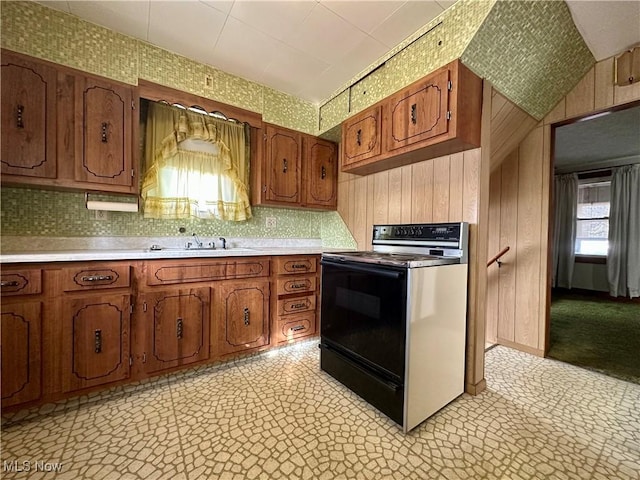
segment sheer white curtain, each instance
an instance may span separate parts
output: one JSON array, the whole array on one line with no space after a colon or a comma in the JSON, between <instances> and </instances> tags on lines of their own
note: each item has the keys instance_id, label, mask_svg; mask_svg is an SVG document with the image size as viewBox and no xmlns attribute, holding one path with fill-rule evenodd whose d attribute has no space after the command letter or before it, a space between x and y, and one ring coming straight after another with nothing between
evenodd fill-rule
<instances>
[{"instance_id":1,"label":"sheer white curtain","mask_svg":"<svg viewBox=\"0 0 640 480\"><path fill-rule=\"evenodd\" d=\"M607 260L608 277L611 296L630 296L631 298L640 296L640 164L621 167L615 168L613 172L611 186L611 202L609 224L609 248Z\"/></svg>"},{"instance_id":2,"label":"sheer white curtain","mask_svg":"<svg viewBox=\"0 0 640 480\"><path fill-rule=\"evenodd\" d=\"M578 179L576 173L562 175L556 175L554 183L555 217L553 252L553 287L571 288L574 265L575 253L577 205Z\"/></svg>"}]
</instances>

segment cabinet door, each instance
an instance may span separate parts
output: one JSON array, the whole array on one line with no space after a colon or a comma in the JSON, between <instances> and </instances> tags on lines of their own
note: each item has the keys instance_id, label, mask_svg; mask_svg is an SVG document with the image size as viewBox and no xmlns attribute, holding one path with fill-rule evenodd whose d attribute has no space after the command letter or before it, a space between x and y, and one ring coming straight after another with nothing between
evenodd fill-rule
<instances>
[{"instance_id":1,"label":"cabinet door","mask_svg":"<svg viewBox=\"0 0 640 480\"><path fill-rule=\"evenodd\" d=\"M210 287L168 290L144 295L143 300L143 309L146 309L143 318L146 341L146 349L143 361L145 365L145 371L152 372L205 360L209 358L210 296Z\"/></svg>"},{"instance_id":2,"label":"cabinet door","mask_svg":"<svg viewBox=\"0 0 640 480\"><path fill-rule=\"evenodd\" d=\"M33 177L55 178L57 173L56 162L56 73L53 68L33 61L23 60L3 52L1 72L1 128L2 132L1 149L1 173Z\"/></svg>"},{"instance_id":3,"label":"cabinet door","mask_svg":"<svg viewBox=\"0 0 640 480\"><path fill-rule=\"evenodd\" d=\"M385 115L385 125L387 150L391 150L425 141L447 133L448 129L447 113L449 109L449 70L445 69L433 75L427 77L422 81L392 96L386 104L387 111Z\"/></svg>"},{"instance_id":4,"label":"cabinet door","mask_svg":"<svg viewBox=\"0 0 640 480\"><path fill-rule=\"evenodd\" d=\"M18 304L2 304L1 319L1 384L2 408L38 399L41 393L41 302L25 302Z\"/></svg>"},{"instance_id":5,"label":"cabinet door","mask_svg":"<svg viewBox=\"0 0 640 480\"><path fill-rule=\"evenodd\" d=\"M337 150L336 145L332 142L320 139L316 137L305 137L305 148L304 173L306 189L305 200L306 205L323 207L336 208L337 202Z\"/></svg>"},{"instance_id":6,"label":"cabinet door","mask_svg":"<svg viewBox=\"0 0 640 480\"><path fill-rule=\"evenodd\" d=\"M64 299L63 335L65 358L63 373L63 391L69 391L104 384L128 378L130 369L130 295L106 295Z\"/></svg>"},{"instance_id":7,"label":"cabinet door","mask_svg":"<svg viewBox=\"0 0 640 480\"><path fill-rule=\"evenodd\" d=\"M221 354L225 354L263 346L269 344L269 281L257 281L252 283L238 282L227 282L219 288L220 298L219 307L222 314L218 322L218 345Z\"/></svg>"},{"instance_id":8,"label":"cabinet door","mask_svg":"<svg viewBox=\"0 0 640 480\"><path fill-rule=\"evenodd\" d=\"M381 155L382 149L381 110L381 106L378 105L356 115L344 122L342 128L342 141L343 145L342 160L342 165L346 166Z\"/></svg>"},{"instance_id":9,"label":"cabinet door","mask_svg":"<svg viewBox=\"0 0 640 480\"><path fill-rule=\"evenodd\" d=\"M76 155L75 180L106 185L129 186L133 185L132 160L132 92L131 87L115 84L91 78L80 77L76 79L76 109L81 110L76 112Z\"/></svg>"},{"instance_id":10,"label":"cabinet door","mask_svg":"<svg viewBox=\"0 0 640 480\"><path fill-rule=\"evenodd\" d=\"M266 183L263 187L267 201L288 204L298 204L302 201L301 192L301 167L302 145L302 135L296 132L267 125L266 130L266 146L265 150L266 162Z\"/></svg>"}]
</instances>

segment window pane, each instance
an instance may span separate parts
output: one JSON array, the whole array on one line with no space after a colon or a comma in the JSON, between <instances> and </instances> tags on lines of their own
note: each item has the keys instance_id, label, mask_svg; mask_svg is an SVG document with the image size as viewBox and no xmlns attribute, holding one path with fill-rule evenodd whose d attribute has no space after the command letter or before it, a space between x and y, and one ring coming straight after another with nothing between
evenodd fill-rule
<instances>
[{"instance_id":1,"label":"window pane","mask_svg":"<svg viewBox=\"0 0 640 480\"><path fill-rule=\"evenodd\" d=\"M605 202L607 203L601 202L603 203L578 203L577 210L577 217L580 219L598 218L609 217L610 202Z\"/></svg>"},{"instance_id":2,"label":"window pane","mask_svg":"<svg viewBox=\"0 0 640 480\"><path fill-rule=\"evenodd\" d=\"M576 241L576 247L575 252L576 254L591 255L599 255L606 256L608 248L608 240L581 239L579 237Z\"/></svg>"}]
</instances>

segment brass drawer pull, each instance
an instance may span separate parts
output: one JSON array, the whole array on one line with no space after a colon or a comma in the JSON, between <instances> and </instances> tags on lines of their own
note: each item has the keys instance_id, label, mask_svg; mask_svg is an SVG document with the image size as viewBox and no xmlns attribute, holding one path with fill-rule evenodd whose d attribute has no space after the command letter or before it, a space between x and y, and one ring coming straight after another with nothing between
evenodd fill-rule
<instances>
[{"instance_id":1,"label":"brass drawer pull","mask_svg":"<svg viewBox=\"0 0 640 480\"><path fill-rule=\"evenodd\" d=\"M289 329L293 332L302 331L300 330L305 330L305 327L302 325L298 325L293 327L292 327Z\"/></svg>"},{"instance_id":2,"label":"brass drawer pull","mask_svg":"<svg viewBox=\"0 0 640 480\"><path fill-rule=\"evenodd\" d=\"M326 177L326 167L323 165L321 168L321 179L325 179Z\"/></svg>"},{"instance_id":3,"label":"brass drawer pull","mask_svg":"<svg viewBox=\"0 0 640 480\"><path fill-rule=\"evenodd\" d=\"M94 332L94 352L97 354L101 353L102 349L102 334L100 329L96 329Z\"/></svg>"},{"instance_id":4,"label":"brass drawer pull","mask_svg":"<svg viewBox=\"0 0 640 480\"><path fill-rule=\"evenodd\" d=\"M5 287L14 287L19 286L20 283L18 281L12 280L14 281L1 281L0 283L0 287L4 288Z\"/></svg>"},{"instance_id":5,"label":"brass drawer pull","mask_svg":"<svg viewBox=\"0 0 640 480\"><path fill-rule=\"evenodd\" d=\"M415 125L417 122L417 104L413 104L412 106L411 104L411 116L410 114L411 119L411 123Z\"/></svg>"},{"instance_id":6,"label":"brass drawer pull","mask_svg":"<svg viewBox=\"0 0 640 480\"><path fill-rule=\"evenodd\" d=\"M287 173L288 169L288 163L286 158L283 158L283 173Z\"/></svg>"},{"instance_id":7,"label":"brass drawer pull","mask_svg":"<svg viewBox=\"0 0 640 480\"><path fill-rule=\"evenodd\" d=\"M181 318L177 318L176 323L176 336L178 339L182 339L183 337L183 319Z\"/></svg>"},{"instance_id":8,"label":"brass drawer pull","mask_svg":"<svg viewBox=\"0 0 640 480\"><path fill-rule=\"evenodd\" d=\"M101 125L101 139L102 143L108 143L108 136L107 132L108 128L108 124L105 122L104 121Z\"/></svg>"},{"instance_id":9,"label":"brass drawer pull","mask_svg":"<svg viewBox=\"0 0 640 480\"><path fill-rule=\"evenodd\" d=\"M360 146L361 146L362 142L361 135L362 135L362 131L360 128L357 132L356 139L357 145Z\"/></svg>"},{"instance_id":10,"label":"brass drawer pull","mask_svg":"<svg viewBox=\"0 0 640 480\"><path fill-rule=\"evenodd\" d=\"M308 269L309 267L309 265L307 264L292 264L290 267L290 268L295 269Z\"/></svg>"},{"instance_id":11,"label":"brass drawer pull","mask_svg":"<svg viewBox=\"0 0 640 480\"><path fill-rule=\"evenodd\" d=\"M297 283L295 284L290 284L290 288L293 289L304 289L309 287L308 283Z\"/></svg>"},{"instance_id":12,"label":"brass drawer pull","mask_svg":"<svg viewBox=\"0 0 640 480\"><path fill-rule=\"evenodd\" d=\"M250 324L250 311L248 307L245 307L243 312L244 314L244 325L247 326Z\"/></svg>"},{"instance_id":13,"label":"brass drawer pull","mask_svg":"<svg viewBox=\"0 0 640 480\"><path fill-rule=\"evenodd\" d=\"M84 276L80 279L84 282L108 281L113 280L113 275L92 275L90 276Z\"/></svg>"},{"instance_id":14,"label":"brass drawer pull","mask_svg":"<svg viewBox=\"0 0 640 480\"><path fill-rule=\"evenodd\" d=\"M298 309L307 308L308 306L308 304L306 303L297 303L295 304L291 304L291 308L294 309Z\"/></svg>"}]
</instances>

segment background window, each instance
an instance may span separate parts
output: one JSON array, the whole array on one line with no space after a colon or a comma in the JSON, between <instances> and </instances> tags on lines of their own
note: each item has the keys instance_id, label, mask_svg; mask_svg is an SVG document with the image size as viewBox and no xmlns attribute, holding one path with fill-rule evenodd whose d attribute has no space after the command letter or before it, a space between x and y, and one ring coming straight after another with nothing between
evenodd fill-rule
<instances>
[{"instance_id":1,"label":"background window","mask_svg":"<svg viewBox=\"0 0 640 480\"><path fill-rule=\"evenodd\" d=\"M606 256L608 248L609 215L610 203L610 180L598 180L581 183L578 187L577 225L575 251L576 255L599 255Z\"/></svg>"}]
</instances>

